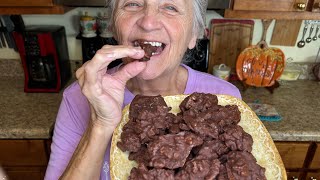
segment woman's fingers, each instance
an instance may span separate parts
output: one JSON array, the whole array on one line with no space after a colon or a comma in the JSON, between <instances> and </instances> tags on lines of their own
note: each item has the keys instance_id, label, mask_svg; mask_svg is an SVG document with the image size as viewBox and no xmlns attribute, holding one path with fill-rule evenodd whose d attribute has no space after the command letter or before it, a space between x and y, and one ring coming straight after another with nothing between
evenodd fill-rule
<instances>
[{"instance_id":1,"label":"woman's fingers","mask_svg":"<svg viewBox=\"0 0 320 180\"><path fill-rule=\"evenodd\" d=\"M76 72L76 77L78 80L78 82L81 88L83 87L84 79L84 68L88 62L88 61L84 63Z\"/></svg>"},{"instance_id":2,"label":"woman's fingers","mask_svg":"<svg viewBox=\"0 0 320 180\"><path fill-rule=\"evenodd\" d=\"M134 77L142 71L146 66L146 62L135 61L130 63L124 66L118 71L114 74L115 79L116 78L124 84L130 79Z\"/></svg>"},{"instance_id":3,"label":"woman's fingers","mask_svg":"<svg viewBox=\"0 0 320 180\"><path fill-rule=\"evenodd\" d=\"M105 73L107 69L107 67L112 61L125 57L137 58L138 59L143 57L144 56L144 52L142 49L134 47L124 46L119 46L121 47L116 46L112 46L110 47L106 47L99 50L94 57L84 68L86 81L89 83L95 84L98 79L99 72L103 71Z\"/></svg>"}]
</instances>

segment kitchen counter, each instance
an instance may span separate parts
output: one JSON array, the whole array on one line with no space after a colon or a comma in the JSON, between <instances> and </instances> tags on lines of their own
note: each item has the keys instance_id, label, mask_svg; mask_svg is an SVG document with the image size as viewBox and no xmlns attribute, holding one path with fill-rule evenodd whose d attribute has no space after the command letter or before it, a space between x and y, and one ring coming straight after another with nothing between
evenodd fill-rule
<instances>
[{"instance_id":1,"label":"kitchen counter","mask_svg":"<svg viewBox=\"0 0 320 180\"><path fill-rule=\"evenodd\" d=\"M60 93L24 93L24 89L23 78L19 77L16 78L12 77L0 77L0 135L0 139L48 139L51 137L52 131L56 116L62 96L62 92Z\"/></svg>"},{"instance_id":2,"label":"kitchen counter","mask_svg":"<svg viewBox=\"0 0 320 180\"><path fill-rule=\"evenodd\" d=\"M250 88L245 91L241 91L244 101L248 103L258 100L262 103L273 104L283 118L280 122L263 122L266 127L275 141L315 141L320 142L320 83L313 81L295 81L293 82L285 82L271 94L265 88ZM0 101L0 111L1 115L0 120L0 139L47 139L51 137L54 124L62 96L62 92L58 93L23 93L23 78L4 77L0 77L0 92L1 96Z\"/></svg>"},{"instance_id":3,"label":"kitchen counter","mask_svg":"<svg viewBox=\"0 0 320 180\"><path fill-rule=\"evenodd\" d=\"M261 103L269 104L273 105L282 117L282 120L277 122L263 121L263 123L275 141L315 141L320 142L320 82L305 80L299 80L297 81L282 81L280 87L274 90L273 94L264 88L250 88L245 91L241 91L243 99L246 103L254 102L258 100Z\"/></svg>"}]
</instances>

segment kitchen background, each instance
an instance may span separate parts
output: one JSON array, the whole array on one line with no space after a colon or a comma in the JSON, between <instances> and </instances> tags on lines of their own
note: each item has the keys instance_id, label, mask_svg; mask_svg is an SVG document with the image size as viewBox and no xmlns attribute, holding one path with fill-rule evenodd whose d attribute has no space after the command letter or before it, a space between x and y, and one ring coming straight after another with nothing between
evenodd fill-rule
<instances>
[{"instance_id":1,"label":"kitchen background","mask_svg":"<svg viewBox=\"0 0 320 180\"><path fill-rule=\"evenodd\" d=\"M10 48L0 48L0 164L10 179L17 180L38 180L43 179L49 158L51 141L56 117L62 97L62 92L57 87L58 93L26 93L23 70L19 54ZM243 84L234 80L241 93L243 101L252 107L257 107L257 114L273 139L286 169L288 179L311 180L320 179L320 110L320 98L319 93L320 81L306 79L294 81L280 81L280 85L272 92L267 88L243 88ZM246 17L246 23L252 25L251 19L247 16L253 17L254 26L251 44L255 45L261 40L263 28L260 18L273 19L289 19L293 21L297 19L313 19L320 20L320 0L232 0L243 6L235 6L227 11L230 17L237 19L241 17ZM106 8L94 8L81 7L70 10L69 8L60 15L51 14L51 8L46 9L49 15L28 15L21 13L26 26L33 25L59 25L65 27L67 37L68 55L73 67L80 66L82 61L82 41L78 37L80 29L80 16L86 12L91 16L96 16L105 12ZM296 27L298 34L284 33L282 32L294 32L293 28L284 27L277 30L278 21L273 20L266 34L266 41L269 46L279 48L284 52L286 59L291 58L291 62L314 63L320 44L320 38L307 44L302 48L298 48L296 43L302 39L305 20ZM229 35L211 42L218 42L215 47L226 48L220 45L233 45L233 52L238 49L238 44L234 43L234 38L250 39L238 31L234 31L217 25L217 37L224 29ZM280 35L284 34L295 38L294 46L274 46L270 45L275 34ZM37 67L40 75L30 73L42 85L43 81L42 77L44 68L45 56L30 62L40 62L29 67ZM208 29L212 19L224 19L217 11L209 10L207 14L207 22ZM302 2L310 2L303 4L313 4L316 11L312 12L307 8L304 13L290 5L303 5ZM1 0L0 4L4 2L29 5L41 1L27 0ZM11 14L20 8L14 7L0 7L0 14ZM266 6L275 11L258 16L260 12L266 10ZM95 0L69 0L77 3L81 1L93 2ZM67 49L59 46L66 44L61 41L56 47L62 49ZM310 25L304 37L304 41L309 35ZM249 8L256 8L255 13L249 13ZM34 49L29 47L28 53L34 53ZM42 8L37 7L32 9L41 12ZM227 0L214 0L210 2L223 2ZM31 12L28 8L23 8L27 14ZM233 53L220 50L214 52L228 52L222 55ZM283 5L288 5L290 9L284 9ZM48 2L53 2L53 0L41 0ZM53 9L60 9L55 5ZM312 37L315 33L316 29L313 30ZM49 42L46 46L53 46ZM276 40L285 40L283 37ZM66 58L58 58L63 61ZM71 83L74 79L67 82Z\"/></svg>"},{"instance_id":2,"label":"kitchen background","mask_svg":"<svg viewBox=\"0 0 320 180\"><path fill-rule=\"evenodd\" d=\"M65 27L67 36L69 54L70 60L82 60L81 47L81 40L76 39L76 37L79 33L79 21L80 15L84 14L84 12L88 12L88 14L92 16L97 16L98 14L102 14L107 10L103 8L85 8L81 7L72 10L62 15L22 15L25 25L43 25L41 24L48 25L48 24L55 25L61 25ZM317 42L307 43L304 48L299 48L296 46L274 46L270 45L270 47L276 47L280 48L285 54L287 58L291 57L293 60L293 62L314 62L319 46L319 41L315 41ZM262 31L263 27L259 19L255 19L254 31L253 33L252 44L257 44L260 40L262 35ZM20 59L19 54L12 49L4 48L0 48L1 59ZM209 26L211 19L216 18L224 18L213 10L208 10L207 15L207 26ZM268 30L266 39L269 45L271 38L272 34L275 23L273 20ZM303 31L304 25L304 21L301 25L299 33L297 38L297 42L301 39ZM305 38L309 36L309 30L308 28ZM313 33L314 35L315 31L314 29Z\"/></svg>"}]
</instances>

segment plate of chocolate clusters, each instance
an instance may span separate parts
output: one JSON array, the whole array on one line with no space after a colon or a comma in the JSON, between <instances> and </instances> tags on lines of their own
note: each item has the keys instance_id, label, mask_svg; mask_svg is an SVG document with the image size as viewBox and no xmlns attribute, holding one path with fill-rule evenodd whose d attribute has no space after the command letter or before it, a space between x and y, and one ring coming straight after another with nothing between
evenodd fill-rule
<instances>
[{"instance_id":1,"label":"plate of chocolate clusters","mask_svg":"<svg viewBox=\"0 0 320 180\"><path fill-rule=\"evenodd\" d=\"M231 96L200 93L194 93L190 95L164 96L145 96L137 95L130 104L124 108L122 120L114 132L112 140L110 156L110 175L113 180L160 180L164 179L169 180L245 180L286 179L286 175L284 165L269 133L254 112L241 100Z\"/></svg>"}]
</instances>

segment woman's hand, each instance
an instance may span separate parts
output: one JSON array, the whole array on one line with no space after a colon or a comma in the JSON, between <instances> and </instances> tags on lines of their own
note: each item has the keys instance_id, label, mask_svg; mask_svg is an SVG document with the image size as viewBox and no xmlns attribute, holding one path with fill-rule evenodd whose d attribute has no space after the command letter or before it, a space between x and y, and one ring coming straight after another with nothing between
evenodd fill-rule
<instances>
[{"instance_id":1,"label":"woman's hand","mask_svg":"<svg viewBox=\"0 0 320 180\"><path fill-rule=\"evenodd\" d=\"M87 98L90 104L92 123L115 128L121 119L125 85L127 81L141 72L146 67L146 63L137 61L127 64L122 67L114 74L107 74L107 66L113 61L120 58L129 57L136 59L141 59L144 55L144 51L140 48L128 46L114 46L106 45L96 53L92 60L86 62L82 67L77 70L76 75L83 93Z\"/></svg>"}]
</instances>

